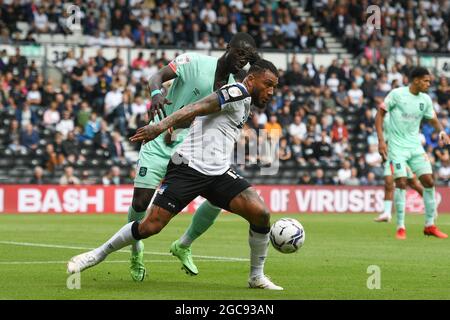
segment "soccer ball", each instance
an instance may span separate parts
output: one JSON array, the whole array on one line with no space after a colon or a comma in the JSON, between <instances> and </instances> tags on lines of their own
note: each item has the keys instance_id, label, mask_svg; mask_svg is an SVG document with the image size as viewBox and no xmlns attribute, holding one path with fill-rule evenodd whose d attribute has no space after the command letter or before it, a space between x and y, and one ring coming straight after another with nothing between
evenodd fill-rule
<instances>
[{"instance_id":1,"label":"soccer ball","mask_svg":"<svg viewBox=\"0 0 450 320\"><path fill-rule=\"evenodd\" d=\"M294 219L290 218L282 218L274 223L271 228L270 233L270 240L274 248L279 251L283 253L292 253L297 251L303 244L305 240L305 234L304 229L300 222Z\"/></svg>"}]
</instances>

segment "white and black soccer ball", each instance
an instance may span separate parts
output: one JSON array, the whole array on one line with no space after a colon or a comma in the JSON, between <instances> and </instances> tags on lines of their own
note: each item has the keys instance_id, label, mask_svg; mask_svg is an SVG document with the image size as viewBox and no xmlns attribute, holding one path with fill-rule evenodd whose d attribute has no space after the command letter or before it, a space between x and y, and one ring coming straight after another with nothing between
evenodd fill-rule
<instances>
[{"instance_id":1,"label":"white and black soccer ball","mask_svg":"<svg viewBox=\"0 0 450 320\"><path fill-rule=\"evenodd\" d=\"M279 251L283 253L293 253L297 251L304 244L305 238L305 232L303 227L300 222L294 219L290 218L282 218L274 223L271 228L270 233L270 240L274 248Z\"/></svg>"}]
</instances>

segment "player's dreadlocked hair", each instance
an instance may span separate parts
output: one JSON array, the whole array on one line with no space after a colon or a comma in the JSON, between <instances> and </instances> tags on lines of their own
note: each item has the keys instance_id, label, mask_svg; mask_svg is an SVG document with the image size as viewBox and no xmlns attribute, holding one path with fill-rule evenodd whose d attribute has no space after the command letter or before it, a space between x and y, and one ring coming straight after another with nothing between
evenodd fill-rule
<instances>
[{"instance_id":1,"label":"player's dreadlocked hair","mask_svg":"<svg viewBox=\"0 0 450 320\"><path fill-rule=\"evenodd\" d=\"M245 58L249 61L250 65L251 65L255 62L260 59L259 55L256 48L256 43L254 39L250 34L243 32L239 32L233 36L229 43L229 47L237 49L241 49Z\"/></svg>"},{"instance_id":2,"label":"player's dreadlocked hair","mask_svg":"<svg viewBox=\"0 0 450 320\"><path fill-rule=\"evenodd\" d=\"M245 77L246 77L247 73L244 69L242 69L237 72L237 73L233 75L236 81L238 82L242 82Z\"/></svg>"},{"instance_id":3,"label":"player's dreadlocked hair","mask_svg":"<svg viewBox=\"0 0 450 320\"><path fill-rule=\"evenodd\" d=\"M280 77L277 69L273 63L267 60L263 59L259 59L252 64L248 72L248 74L255 73L259 73L268 70L273 73L276 77Z\"/></svg>"}]
</instances>

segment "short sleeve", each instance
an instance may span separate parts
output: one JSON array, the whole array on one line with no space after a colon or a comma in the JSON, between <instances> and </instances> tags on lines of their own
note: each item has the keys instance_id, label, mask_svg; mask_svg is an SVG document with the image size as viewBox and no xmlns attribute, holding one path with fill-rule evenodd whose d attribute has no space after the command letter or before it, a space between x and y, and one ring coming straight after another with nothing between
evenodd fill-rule
<instances>
[{"instance_id":1,"label":"short sleeve","mask_svg":"<svg viewBox=\"0 0 450 320\"><path fill-rule=\"evenodd\" d=\"M383 102L380 107L384 109L385 111L389 112L395 107L396 101L396 90L392 90L386 97L384 100L384 104Z\"/></svg>"},{"instance_id":2,"label":"short sleeve","mask_svg":"<svg viewBox=\"0 0 450 320\"><path fill-rule=\"evenodd\" d=\"M430 119L434 118L435 114L432 101L430 97L431 96L425 95L426 102L425 105L426 105L424 114L424 118L429 119Z\"/></svg>"},{"instance_id":3,"label":"short sleeve","mask_svg":"<svg viewBox=\"0 0 450 320\"><path fill-rule=\"evenodd\" d=\"M186 53L178 56L173 60L169 63L169 67L175 72L177 76L183 80L190 76L188 75L193 75L195 70L197 66L197 59L196 54L192 53Z\"/></svg>"},{"instance_id":4,"label":"short sleeve","mask_svg":"<svg viewBox=\"0 0 450 320\"><path fill-rule=\"evenodd\" d=\"M225 109L232 110L241 107L245 100L250 97L249 93L247 91L244 86L238 83L234 83L232 84L223 86L218 90L216 92L218 96L220 106L222 110L227 110Z\"/></svg>"}]
</instances>

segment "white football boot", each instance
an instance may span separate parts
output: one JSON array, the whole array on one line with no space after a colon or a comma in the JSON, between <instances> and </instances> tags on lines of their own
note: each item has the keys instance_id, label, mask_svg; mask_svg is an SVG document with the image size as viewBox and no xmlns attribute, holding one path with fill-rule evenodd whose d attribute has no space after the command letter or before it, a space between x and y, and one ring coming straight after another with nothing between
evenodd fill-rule
<instances>
[{"instance_id":1,"label":"white football boot","mask_svg":"<svg viewBox=\"0 0 450 320\"><path fill-rule=\"evenodd\" d=\"M105 259L105 257L100 257L94 253L93 249L92 251L86 252L76 256L72 257L69 261L67 265L67 273L71 274L79 272L81 272L86 269L96 265Z\"/></svg>"},{"instance_id":2,"label":"white football boot","mask_svg":"<svg viewBox=\"0 0 450 320\"><path fill-rule=\"evenodd\" d=\"M376 222L388 222L388 224L391 220L391 215L390 215L386 213L381 213L378 217L373 220Z\"/></svg>"},{"instance_id":3,"label":"white football boot","mask_svg":"<svg viewBox=\"0 0 450 320\"><path fill-rule=\"evenodd\" d=\"M255 288L271 290L284 290L283 288L274 284L266 275L262 275L262 276L251 277L248 281L249 287L251 288Z\"/></svg>"}]
</instances>

